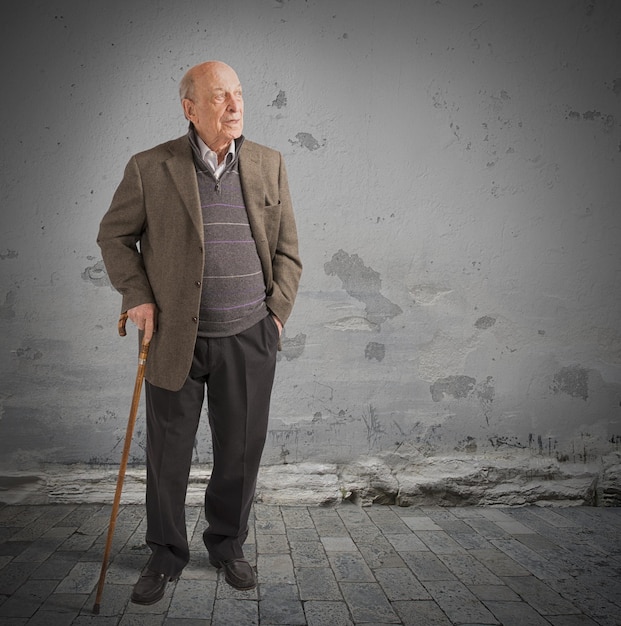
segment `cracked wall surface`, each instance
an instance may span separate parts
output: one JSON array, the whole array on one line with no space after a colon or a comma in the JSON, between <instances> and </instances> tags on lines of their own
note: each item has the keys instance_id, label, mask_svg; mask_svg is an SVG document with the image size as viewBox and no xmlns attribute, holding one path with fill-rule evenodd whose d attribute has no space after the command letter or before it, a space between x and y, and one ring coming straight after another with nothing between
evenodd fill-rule
<instances>
[{"instance_id":1,"label":"cracked wall surface","mask_svg":"<svg viewBox=\"0 0 621 626\"><path fill-rule=\"evenodd\" d=\"M136 333L122 340L115 333L121 298L112 290L95 241L98 225L131 154L187 132L177 95L177 82L188 66L217 57L235 66L245 88L245 136L282 151L287 165L305 268L297 304L283 336L264 460L265 467L321 463L358 468L379 455L436 458L501 456L521 468L525 457L562 464L601 464L621 450L621 175L621 5L613 0L578 0L473 2L420 0L377 3L314 0L185 2L181 5L113 2L98 6L67 0L51 5L25 0L5 18L8 28L0 44L7 97L1 173L0 262L0 470L22 470L28 477L47 464L101 466L119 461L136 369ZM210 431L204 418L196 439L194 462L200 466L211 463ZM140 467L144 460L145 426L141 407L129 462ZM607 493L614 494L617 469L607 469Z\"/></svg>"}]
</instances>

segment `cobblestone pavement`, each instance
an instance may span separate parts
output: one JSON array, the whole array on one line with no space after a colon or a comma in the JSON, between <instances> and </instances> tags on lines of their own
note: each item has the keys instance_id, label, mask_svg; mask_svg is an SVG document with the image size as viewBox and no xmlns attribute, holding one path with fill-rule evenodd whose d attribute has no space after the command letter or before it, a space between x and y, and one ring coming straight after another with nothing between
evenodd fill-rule
<instances>
[{"instance_id":1,"label":"cobblestone pavement","mask_svg":"<svg viewBox=\"0 0 621 626\"><path fill-rule=\"evenodd\" d=\"M245 556L257 567L259 586L251 592L238 592L229 587L209 563L200 537L205 524L200 507L188 507L186 513L193 558L178 582L169 584L164 600L147 608L129 603L131 588L149 555L144 542L145 521L143 506L122 506L116 526L114 545L99 616L92 612L111 507L91 504L0 506L0 625L55 625L199 626L287 625L336 626L353 624L382 625L394 624L432 626L499 624L506 626L621 626L621 509L576 507L566 508L461 508L372 506L361 508L347 502L332 508L255 505Z\"/></svg>"}]
</instances>

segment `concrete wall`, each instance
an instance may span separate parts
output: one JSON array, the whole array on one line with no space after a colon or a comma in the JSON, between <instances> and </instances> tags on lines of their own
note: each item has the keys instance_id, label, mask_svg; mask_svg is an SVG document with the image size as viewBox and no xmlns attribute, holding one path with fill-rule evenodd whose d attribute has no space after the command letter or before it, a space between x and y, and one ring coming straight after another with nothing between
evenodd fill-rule
<instances>
[{"instance_id":1,"label":"concrete wall","mask_svg":"<svg viewBox=\"0 0 621 626\"><path fill-rule=\"evenodd\" d=\"M281 150L286 158L297 215L305 272L279 363L265 464L354 464L368 458L488 458L548 460L558 468L576 463L607 465L621 447L621 4L613 0L432 1L290 0L147 2L23 1L6 16L0 59L4 83L0 239L0 450L4 470L39 471L50 463L98 465L119 462L136 365L135 332L122 341L115 330L120 301L109 285L94 236L130 154L186 132L176 87L188 66L216 57L236 67L245 89L247 137ZM196 465L208 464L212 456L205 419L196 444ZM140 413L131 462L144 460L144 426Z\"/></svg>"}]
</instances>

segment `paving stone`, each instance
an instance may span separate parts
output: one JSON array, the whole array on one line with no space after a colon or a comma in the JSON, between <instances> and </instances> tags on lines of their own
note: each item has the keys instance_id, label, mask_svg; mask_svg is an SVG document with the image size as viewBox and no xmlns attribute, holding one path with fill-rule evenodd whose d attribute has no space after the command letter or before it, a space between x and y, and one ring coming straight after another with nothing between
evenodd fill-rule
<instances>
[{"instance_id":1,"label":"paving stone","mask_svg":"<svg viewBox=\"0 0 621 626\"><path fill-rule=\"evenodd\" d=\"M384 534L406 534L412 530L409 527L398 514L396 514L391 508L376 507L372 507L368 512L369 517L375 524L381 528Z\"/></svg>"},{"instance_id":2,"label":"paving stone","mask_svg":"<svg viewBox=\"0 0 621 626\"><path fill-rule=\"evenodd\" d=\"M51 528L70 513L71 509L68 507L56 505L44 505L39 507L39 510L32 521L24 526L22 530L14 535L11 539L15 541L34 541L40 538Z\"/></svg>"},{"instance_id":3,"label":"paving stone","mask_svg":"<svg viewBox=\"0 0 621 626\"><path fill-rule=\"evenodd\" d=\"M260 533L257 538L257 551L259 554L276 553L283 553L289 551L289 545L287 535L281 534L274 534Z\"/></svg>"},{"instance_id":4,"label":"paving stone","mask_svg":"<svg viewBox=\"0 0 621 626\"><path fill-rule=\"evenodd\" d=\"M399 623L400 619L396 614L379 584L373 582L371 583L341 583L341 587L344 598L356 623L358 622Z\"/></svg>"},{"instance_id":5,"label":"paving stone","mask_svg":"<svg viewBox=\"0 0 621 626\"><path fill-rule=\"evenodd\" d=\"M206 583L205 581L189 580L185 580L182 578L175 584L168 585L168 588L174 588L168 611L168 617L172 618L195 619L211 619L216 593L216 585L212 583Z\"/></svg>"},{"instance_id":6,"label":"paving stone","mask_svg":"<svg viewBox=\"0 0 621 626\"><path fill-rule=\"evenodd\" d=\"M550 580L546 581L551 587L578 608L585 614L602 626L619 626L621 623L621 612L618 604L613 603L609 601L601 595L590 589L584 587L576 581L572 579L563 579L559 580Z\"/></svg>"},{"instance_id":7,"label":"paving stone","mask_svg":"<svg viewBox=\"0 0 621 626\"><path fill-rule=\"evenodd\" d=\"M30 541L14 541L11 540L0 543L0 556L9 556L14 557L20 554L30 546Z\"/></svg>"},{"instance_id":8,"label":"paving stone","mask_svg":"<svg viewBox=\"0 0 621 626\"><path fill-rule=\"evenodd\" d=\"M296 507L287 507L283 506L281 509L281 514L287 529L313 528L315 527L312 518L309 513L307 507L302 506Z\"/></svg>"},{"instance_id":9,"label":"paving stone","mask_svg":"<svg viewBox=\"0 0 621 626\"><path fill-rule=\"evenodd\" d=\"M541 553L545 552L558 553L562 547L539 534L534 533L522 534L517 533L512 536L519 541L536 552Z\"/></svg>"},{"instance_id":10,"label":"paving stone","mask_svg":"<svg viewBox=\"0 0 621 626\"><path fill-rule=\"evenodd\" d=\"M132 591L133 585L119 585L105 584L100 603L99 614L97 617L103 618L107 616L120 616L127 612L132 612L137 605L130 604L130 598ZM96 588L95 586L88 599L82 608L80 615L89 617L93 615L93 608L95 603L96 593ZM161 601L164 607L158 606L159 611L164 612L168 605L173 590L167 590L166 600Z\"/></svg>"},{"instance_id":11,"label":"paving stone","mask_svg":"<svg viewBox=\"0 0 621 626\"><path fill-rule=\"evenodd\" d=\"M405 600L428 600L432 597L408 568L379 568L374 573L376 578L390 601Z\"/></svg>"},{"instance_id":12,"label":"paving stone","mask_svg":"<svg viewBox=\"0 0 621 626\"><path fill-rule=\"evenodd\" d=\"M420 516L416 517L400 517L410 529L416 531L418 530L423 531L439 531L443 529L443 528L430 518L426 516ZM468 526L462 522L461 522L466 528Z\"/></svg>"},{"instance_id":13,"label":"paving stone","mask_svg":"<svg viewBox=\"0 0 621 626\"><path fill-rule=\"evenodd\" d=\"M345 525L339 516L336 511L328 509L310 509L310 514L316 530L320 535L333 536L340 536L349 537L349 534Z\"/></svg>"},{"instance_id":14,"label":"paving stone","mask_svg":"<svg viewBox=\"0 0 621 626\"><path fill-rule=\"evenodd\" d=\"M491 585L501 585L502 581L494 574L472 556L468 554L438 554L438 557L456 577L466 584Z\"/></svg>"},{"instance_id":15,"label":"paving stone","mask_svg":"<svg viewBox=\"0 0 621 626\"><path fill-rule=\"evenodd\" d=\"M498 622L482 602L460 581L455 580L451 581L427 581L423 583L425 587L435 601L447 615L452 622L460 624L497 624Z\"/></svg>"},{"instance_id":16,"label":"paving stone","mask_svg":"<svg viewBox=\"0 0 621 626\"><path fill-rule=\"evenodd\" d=\"M40 536L31 542L28 547L19 554L15 556L15 562L21 561L42 563L73 533L73 529L60 527L61 528L51 528L47 530Z\"/></svg>"},{"instance_id":17,"label":"paving stone","mask_svg":"<svg viewBox=\"0 0 621 626\"><path fill-rule=\"evenodd\" d=\"M115 616L114 617L110 616L106 617L89 615L80 615L72 622L72 626L117 626L119 622L119 618Z\"/></svg>"},{"instance_id":18,"label":"paving stone","mask_svg":"<svg viewBox=\"0 0 621 626\"><path fill-rule=\"evenodd\" d=\"M347 525L347 530L351 539L359 545L364 544L372 544L383 538L382 532L375 524L369 523L368 524L352 525Z\"/></svg>"},{"instance_id":19,"label":"paving stone","mask_svg":"<svg viewBox=\"0 0 621 626\"><path fill-rule=\"evenodd\" d=\"M294 626L305 625L306 621L302 603L299 597L296 585L276 584L261 584L260 589L259 612L260 623L264 624Z\"/></svg>"},{"instance_id":20,"label":"paving stone","mask_svg":"<svg viewBox=\"0 0 621 626\"><path fill-rule=\"evenodd\" d=\"M156 615L133 615L125 614L121 619L118 626L159 626L164 624L165 618L164 614Z\"/></svg>"},{"instance_id":21,"label":"paving stone","mask_svg":"<svg viewBox=\"0 0 621 626\"><path fill-rule=\"evenodd\" d=\"M492 546L491 549L475 550L468 551L470 555L475 558L494 574L499 577L506 576L527 576L531 575L527 569L512 559L502 551Z\"/></svg>"},{"instance_id":22,"label":"paving stone","mask_svg":"<svg viewBox=\"0 0 621 626\"><path fill-rule=\"evenodd\" d=\"M306 541L319 542L319 536L315 528L312 528L293 529L287 528L286 531L286 536L289 541L297 541L301 542Z\"/></svg>"},{"instance_id":23,"label":"paving stone","mask_svg":"<svg viewBox=\"0 0 621 626\"><path fill-rule=\"evenodd\" d=\"M20 588L0 606L0 619L16 617L23 618L28 618L32 617L41 605L54 590L57 584L56 581L38 580L34 581L28 581L19 587Z\"/></svg>"},{"instance_id":24,"label":"paving stone","mask_svg":"<svg viewBox=\"0 0 621 626\"><path fill-rule=\"evenodd\" d=\"M515 539L507 540L492 540L492 544L501 550L512 559L520 564L532 574L541 579L554 578L559 575L559 569L556 565L537 553ZM569 572L564 574L569 577Z\"/></svg>"},{"instance_id":25,"label":"paving stone","mask_svg":"<svg viewBox=\"0 0 621 626\"><path fill-rule=\"evenodd\" d=\"M349 537L330 537L322 536L320 539L325 549L326 553L333 552L357 552L357 547L353 540Z\"/></svg>"},{"instance_id":26,"label":"paving stone","mask_svg":"<svg viewBox=\"0 0 621 626\"><path fill-rule=\"evenodd\" d=\"M488 540L497 539L510 539L511 535L494 523L494 522L484 518L470 518L463 520L479 534Z\"/></svg>"},{"instance_id":27,"label":"paving stone","mask_svg":"<svg viewBox=\"0 0 621 626\"><path fill-rule=\"evenodd\" d=\"M57 523L57 526L65 526L74 527L79 529L84 522L92 517L102 506L98 504L79 504L81 505L72 506L70 511L62 520Z\"/></svg>"},{"instance_id":28,"label":"paving stone","mask_svg":"<svg viewBox=\"0 0 621 626\"><path fill-rule=\"evenodd\" d=\"M28 626L49 626L51 623L54 626L71 626L79 615L76 613L71 613L65 612L61 613L40 609L27 622Z\"/></svg>"},{"instance_id":29,"label":"paving stone","mask_svg":"<svg viewBox=\"0 0 621 626\"><path fill-rule=\"evenodd\" d=\"M2 504L0 507L0 527L5 527L16 526L19 525L12 522L23 510L29 508L25 506L11 506Z\"/></svg>"},{"instance_id":30,"label":"paving stone","mask_svg":"<svg viewBox=\"0 0 621 626\"><path fill-rule=\"evenodd\" d=\"M284 554L258 554L257 571L262 581L269 583L276 583L295 584L293 564L292 558L289 553Z\"/></svg>"},{"instance_id":31,"label":"paving stone","mask_svg":"<svg viewBox=\"0 0 621 626\"><path fill-rule=\"evenodd\" d=\"M486 605L502 626L549 626L549 622L535 611L530 605L524 602L487 602Z\"/></svg>"},{"instance_id":32,"label":"paving stone","mask_svg":"<svg viewBox=\"0 0 621 626\"><path fill-rule=\"evenodd\" d=\"M249 600L229 599L216 599L211 622L215 625L224 626L254 626L259 624L258 602ZM187 619L183 621L184 626L187 624ZM206 624L211 624L207 620Z\"/></svg>"},{"instance_id":33,"label":"paving stone","mask_svg":"<svg viewBox=\"0 0 621 626\"><path fill-rule=\"evenodd\" d=\"M574 577L574 581L578 584L583 585L585 589L588 589L599 594L611 602L621 606L621 579L619 576L621 569L617 568L615 572L611 572L611 576L604 576L600 575L596 572L590 572L580 575Z\"/></svg>"},{"instance_id":34,"label":"paving stone","mask_svg":"<svg viewBox=\"0 0 621 626\"><path fill-rule=\"evenodd\" d=\"M336 578L340 582L371 582L375 580L372 572L359 552L355 553L329 553L328 557Z\"/></svg>"},{"instance_id":35,"label":"paving stone","mask_svg":"<svg viewBox=\"0 0 621 626\"><path fill-rule=\"evenodd\" d=\"M481 550L494 549L494 547L489 540L475 532L468 532L464 533L458 532L451 532L450 535L460 546L469 551L474 550Z\"/></svg>"},{"instance_id":36,"label":"paving stone","mask_svg":"<svg viewBox=\"0 0 621 626\"><path fill-rule=\"evenodd\" d=\"M342 600L342 595L332 569L328 567L303 567L295 569L295 573L301 599L305 601L314 600Z\"/></svg>"},{"instance_id":37,"label":"paving stone","mask_svg":"<svg viewBox=\"0 0 621 626\"><path fill-rule=\"evenodd\" d=\"M415 534L410 532L406 534L393 534L387 533L384 535L397 552L407 552L428 551L429 547Z\"/></svg>"},{"instance_id":38,"label":"paving stone","mask_svg":"<svg viewBox=\"0 0 621 626\"><path fill-rule=\"evenodd\" d=\"M89 593L97 583L100 575L101 567L101 563L87 562L78 562L71 570L68 575L58 585L56 589L57 593Z\"/></svg>"},{"instance_id":39,"label":"paving stone","mask_svg":"<svg viewBox=\"0 0 621 626\"><path fill-rule=\"evenodd\" d=\"M12 595L26 582L32 573L40 565L37 563L31 563L15 562L11 561L0 570L0 595Z\"/></svg>"},{"instance_id":40,"label":"paving stone","mask_svg":"<svg viewBox=\"0 0 621 626\"><path fill-rule=\"evenodd\" d=\"M96 540L96 536L80 533L77 529L62 543L62 550L67 551L71 551L82 552L90 549Z\"/></svg>"},{"instance_id":41,"label":"paving stone","mask_svg":"<svg viewBox=\"0 0 621 626\"><path fill-rule=\"evenodd\" d=\"M445 580L453 580L455 577L436 555L430 552L414 552L410 553L404 552L400 554L404 561L414 574L420 581Z\"/></svg>"},{"instance_id":42,"label":"paving stone","mask_svg":"<svg viewBox=\"0 0 621 626\"><path fill-rule=\"evenodd\" d=\"M416 531L415 533L418 538L422 540L425 545L436 554L465 553L465 549L447 533L443 531Z\"/></svg>"},{"instance_id":43,"label":"paving stone","mask_svg":"<svg viewBox=\"0 0 621 626\"><path fill-rule=\"evenodd\" d=\"M292 559L295 567L326 567L329 563L323 545L319 542L298 542L291 541L290 544Z\"/></svg>"},{"instance_id":44,"label":"paving stone","mask_svg":"<svg viewBox=\"0 0 621 626\"><path fill-rule=\"evenodd\" d=\"M304 609L308 626L353 626L354 622L351 621L349 611L345 602L317 601L309 601L304 603Z\"/></svg>"},{"instance_id":45,"label":"paving stone","mask_svg":"<svg viewBox=\"0 0 621 626\"><path fill-rule=\"evenodd\" d=\"M42 604L38 610L29 622L29 626L51 626L61 626L65 624L71 624L77 618L88 599L88 594L72 594L52 593Z\"/></svg>"},{"instance_id":46,"label":"paving stone","mask_svg":"<svg viewBox=\"0 0 621 626\"><path fill-rule=\"evenodd\" d=\"M519 595L507 586L502 584L496 585L473 585L465 583L468 589L482 601L485 602L518 602L522 601Z\"/></svg>"},{"instance_id":47,"label":"paving stone","mask_svg":"<svg viewBox=\"0 0 621 626\"><path fill-rule=\"evenodd\" d=\"M246 600L258 601L259 593L257 586L251 590L241 591L232 587L225 581L223 572L221 572L218 578L216 590L216 600L224 599L239 600L247 601Z\"/></svg>"},{"instance_id":48,"label":"paving stone","mask_svg":"<svg viewBox=\"0 0 621 626\"><path fill-rule=\"evenodd\" d=\"M575 626L619 626L621 619L621 509L604 510L587 507L547 509L530 506L517 508L360 506L345 503L332 507L254 505L251 516L245 556L258 568L259 586L243 593L225 583L223 573L210 566L201 538L205 522L202 506L189 506L186 512L186 525L191 548L191 560L179 582L168 585L163 600L149 607L130 603L131 589L150 552L143 541L146 528L144 505L121 506L99 616L92 611L111 507L98 505L0 505L0 623L54 626L122 626L216 626L220 624L260 624L264 626L313 624L383 626L394 624L436 626L485 624Z\"/></svg>"},{"instance_id":49,"label":"paving stone","mask_svg":"<svg viewBox=\"0 0 621 626\"><path fill-rule=\"evenodd\" d=\"M364 559L371 569L386 567L407 567L404 561L389 541L385 537L381 536L372 544L362 543L358 543L358 548Z\"/></svg>"},{"instance_id":50,"label":"paving stone","mask_svg":"<svg viewBox=\"0 0 621 626\"><path fill-rule=\"evenodd\" d=\"M511 589L517 593L529 604L542 615L561 615L579 613L580 611L568 601L542 581L532 576L528 577L506 577L502 579Z\"/></svg>"},{"instance_id":51,"label":"paving stone","mask_svg":"<svg viewBox=\"0 0 621 626\"><path fill-rule=\"evenodd\" d=\"M282 519L271 519L261 520L257 519L255 522L255 528L257 533L266 534L279 534L286 535L285 525Z\"/></svg>"},{"instance_id":52,"label":"paving stone","mask_svg":"<svg viewBox=\"0 0 621 626\"><path fill-rule=\"evenodd\" d=\"M570 615L566 616L548 616L547 619L552 626L598 626L598 624L590 618L584 615Z\"/></svg>"},{"instance_id":53,"label":"paving stone","mask_svg":"<svg viewBox=\"0 0 621 626\"><path fill-rule=\"evenodd\" d=\"M446 615L434 601L397 601L393 603L393 607L405 626L451 626L452 624Z\"/></svg>"}]
</instances>

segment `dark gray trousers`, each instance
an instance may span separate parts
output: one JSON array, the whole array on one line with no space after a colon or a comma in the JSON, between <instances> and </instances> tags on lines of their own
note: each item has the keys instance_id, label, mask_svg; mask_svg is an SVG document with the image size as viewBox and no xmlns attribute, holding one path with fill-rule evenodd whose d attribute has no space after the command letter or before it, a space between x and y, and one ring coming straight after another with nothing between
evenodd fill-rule
<instances>
[{"instance_id":1,"label":"dark gray trousers","mask_svg":"<svg viewBox=\"0 0 621 626\"><path fill-rule=\"evenodd\" d=\"M195 439L206 390L208 413L213 449L213 467L205 495L205 512L208 526L202 537L211 557L217 561L243 557L242 547L248 533L248 519L255 493L257 475L267 432L270 399L274 376L278 341L278 329L270 315L252 327L238 335L221 338L197 338L191 371L182 389L174 392L145 383L147 431L147 487L146 492L147 526L146 540L152 552L149 567L155 571L172 576L179 573L187 564L190 556L185 522L185 501Z\"/></svg>"}]
</instances>

